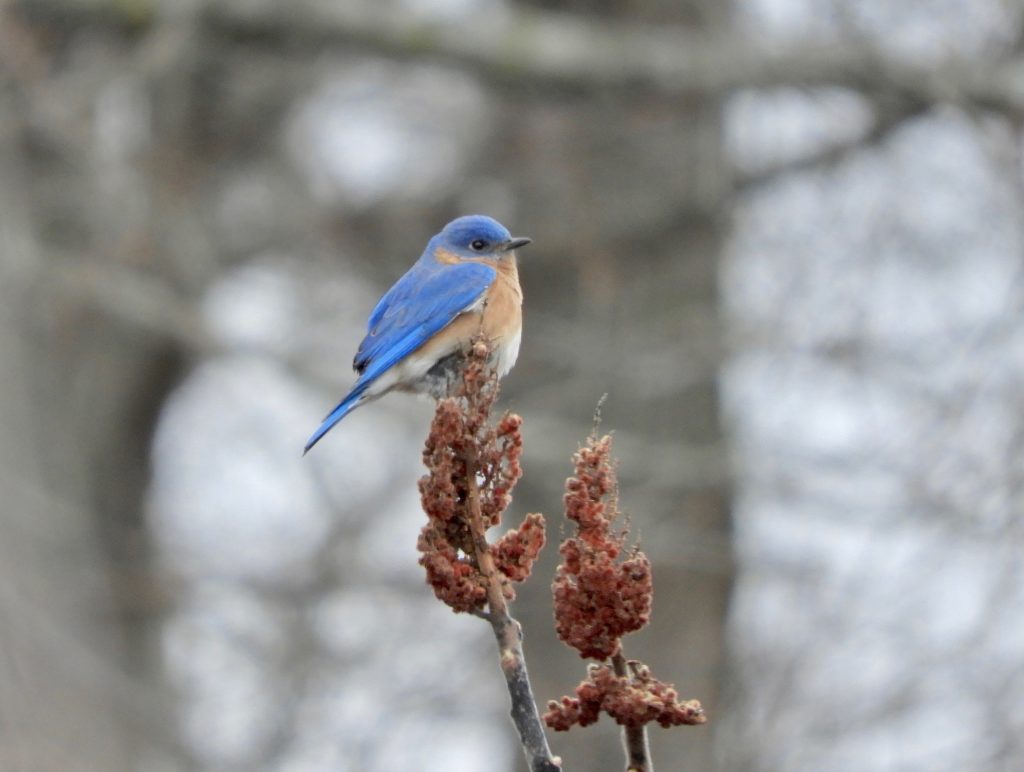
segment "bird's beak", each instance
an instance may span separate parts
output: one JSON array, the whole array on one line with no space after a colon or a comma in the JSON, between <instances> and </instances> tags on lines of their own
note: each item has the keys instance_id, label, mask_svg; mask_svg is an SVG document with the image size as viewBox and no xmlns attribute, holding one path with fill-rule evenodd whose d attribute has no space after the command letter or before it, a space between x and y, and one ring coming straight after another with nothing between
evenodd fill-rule
<instances>
[{"instance_id":1,"label":"bird's beak","mask_svg":"<svg viewBox=\"0 0 1024 772\"><path fill-rule=\"evenodd\" d=\"M502 251L508 252L531 243L532 239L525 237L513 237L513 238L504 243Z\"/></svg>"}]
</instances>

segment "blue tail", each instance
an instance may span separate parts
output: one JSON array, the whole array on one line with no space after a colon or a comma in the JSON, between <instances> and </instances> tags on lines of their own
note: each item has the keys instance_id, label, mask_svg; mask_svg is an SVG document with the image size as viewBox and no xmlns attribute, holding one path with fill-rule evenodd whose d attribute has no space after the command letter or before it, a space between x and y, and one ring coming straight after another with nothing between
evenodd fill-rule
<instances>
[{"instance_id":1,"label":"blue tail","mask_svg":"<svg viewBox=\"0 0 1024 772\"><path fill-rule=\"evenodd\" d=\"M326 433L361 403L367 384L361 384L357 383L356 387L326 416L319 427L308 440L304 448L303 455L307 453Z\"/></svg>"},{"instance_id":2,"label":"blue tail","mask_svg":"<svg viewBox=\"0 0 1024 772\"><path fill-rule=\"evenodd\" d=\"M371 362L365 364L365 368L349 393L324 420L307 442L304 449L303 456L338 422L364 401L365 393L371 384L385 372L403 358L422 344L425 340L423 326L418 325ZM374 398L382 395L378 393Z\"/></svg>"}]
</instances>

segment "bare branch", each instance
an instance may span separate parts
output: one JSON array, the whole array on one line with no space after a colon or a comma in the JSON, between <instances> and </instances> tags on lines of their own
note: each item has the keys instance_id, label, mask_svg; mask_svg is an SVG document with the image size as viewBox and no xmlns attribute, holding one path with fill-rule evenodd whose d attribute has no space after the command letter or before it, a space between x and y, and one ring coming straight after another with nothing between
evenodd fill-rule
<instances>
[{"instance_id":1,"label":"bare branch","mask_svg":"<svg viewBox=\"0 0 1024 772\"><path fill-rule=\"evenodd\" d=\"M479 19L470 18L461 23L431 21L411 14L396 14L380 4L363 2L336 3L331 0L301 0L287 4L253 3L248 0L225 0L208 6L207 22L222 32L268 38L309 37L331 42L358 43L393 54L438 57L460 63L495 79L585 91L612 89L672 96L718 95L738 88L838 84L862 90L889 90L926 102L971 102L1009 113L1024 113L1024 88L1021 84L1024 60L976 65L952 60L933 68L882 54L861 44L810 44L803 41L769 47L735 33L713 35L680 28L663 28L601 21L522 9L511 9L499 20L488 18L488 35L465 34Z\"/></svg>"},{"instance_id":2,"label":"bare branch","mask_svg":"<svg viewBox=\"0 0 1024 772\"><path fill-rule=\"evenodd\" d=\"M488 366L489 348L483 337L476 339L466 352L462 386L456 396L439 400L422 457L429 473L420 480L421 503L428 518L417 544L429 583L437 597L458 613L474 613L490 622L498 647L500 668L504 674L511 703L511 717L532 772L558 772L562 763L550 751L528 678L520 625L510 614L508 602L516 596L511 584L526 580L544 542L544 518L538 514L528 514L519 527L509 531L491 545L487 540L487 529L498 525L511 500L510 494L521 475L521 417L507 413L495 426L491 421L491 409L498 392L497 375Z\"/></svg>"},{"instance_id":3,"label":"bare branch","mask_svg":"<svg viewBox=\"0 0 1024 772\"><path fill-rule=\"evenodd\" d=\"M395 12L388 5L362 0L292 0L287 3L247 0L207 0L199 5L204 31L223 37L311 51L318 46L354 45L395 56L437 59L462 66L492 80L550 90L585 92L616 90L632 96L720 96L737 89L837 85L868 93L883 93L925 104L948 103L968 104L1014 116L1024 115L1024 56L971 63L954 57L935 65L898 58L865 45L862 41L813 43L802 40L770 45L734 32L711 34L679 27L661 27L600 20L514 7L487 16L469 15L456 19ZM57 12L136 25L157 18L158 2L144 8L106 0L34 0L16 5L26 16L50 20L62 18ZM474 34L485 27L486 35Z\"/></svg>"},{"instance_id":4,"label":"bare branch","mask_svg":"<svg viewBox=\"0 0 1024 772\"><path fill-rule=\"evenodd\" d=\"M649 744L645 723L638 726L628 725L623 727L623 738L627 759L627 772L653 772L654 768L650 758ZM627 670L627 662L621 650L612 656L612 664L616 675L621 678L625 678L631 675Z\"/></svg>"},{"instance_id":5,"label":"bare branch","mask_svg":"<svg viewBox=\"0 0 1024 772\"><path fill-rule=\"evenodd\" d=\"M800 172L834 168L849 158L855 153L870 146L880 144L908 121L925 113L930 106L923 103L907 101L882 109L874 124L866 134L827 145L815 151L794 159L782 160L747 173L739 172L734 175L734 188L741 193L760 187L773 181L781 175Z\"/></svg>"},{"instance_id":6,"label":"bare branch","mask_svg":"<svg viewBox=\"0 0 1024 772\"><path fill-rule=\"evenodd\" d=\"M559 772L561 765L552 757L536 706L527 671L525 658L521 644L520 624L510 615L504 593L504 581L496 565L486 537L486 528L483 522L477 478L479 464L471 448L465 452L467 492L467 509L476 562L486 582L488 617L499 648L499 662L507 684L511 702L511 717L516 727L532 772Z\"/></svg>"}]
</instances>

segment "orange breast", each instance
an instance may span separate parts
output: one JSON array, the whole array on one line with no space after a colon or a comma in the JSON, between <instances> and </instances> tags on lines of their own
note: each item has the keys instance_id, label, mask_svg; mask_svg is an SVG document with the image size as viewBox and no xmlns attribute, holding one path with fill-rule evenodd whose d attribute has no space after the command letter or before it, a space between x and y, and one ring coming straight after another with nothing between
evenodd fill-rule
<instances>
[{"instance_id":1,"label":"orange breast","mask_svg":"<svg viewBox=\"0 0 1024 772\"><path fill-rule=\"evenodd\" d=\"M495 265L498 275L487 292L485 308L483 310L483 324L484 332L491 341L504 342L520 333L522 326L522 294L514 257L510 257L500 261Z\"/></svg>"}]
</instances>

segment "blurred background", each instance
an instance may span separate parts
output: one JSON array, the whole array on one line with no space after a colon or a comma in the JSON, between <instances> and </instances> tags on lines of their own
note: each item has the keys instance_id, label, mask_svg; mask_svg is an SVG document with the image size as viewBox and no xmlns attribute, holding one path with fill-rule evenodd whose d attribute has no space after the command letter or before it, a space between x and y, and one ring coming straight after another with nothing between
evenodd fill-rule
<instances>
[{"instance_id":1,"label":"blurred background","mask_svg":"<svg viewBox=\"0 0 1024 772\"><path fill-rule=\"evenodd\" d=\"M520 255L526 314L522 353L501 400L526 418L525 475L510 516L544 511L551 543L516 605L539 701L572 691L586 665L554 638L548 589L561 530L561 487L600 396L621 462L622 504L655 569L654 623L625 649L708 708L709 726L651 731L659 770L1012 770L1024 768L1024 327L1022 323L1024 16L1016 0L6 0L0 17L0 770L382 772L522 769L489 629L479 619L456 617L432 598L417 563L419 456L430 404L396 396L357 411L304 459L302 443L351 383L350 360L373 304L449 218L487 212L535 242ZM608 722L550 738L569 770L622 770L618 734Z\"/></svg>"}]
</instances>

